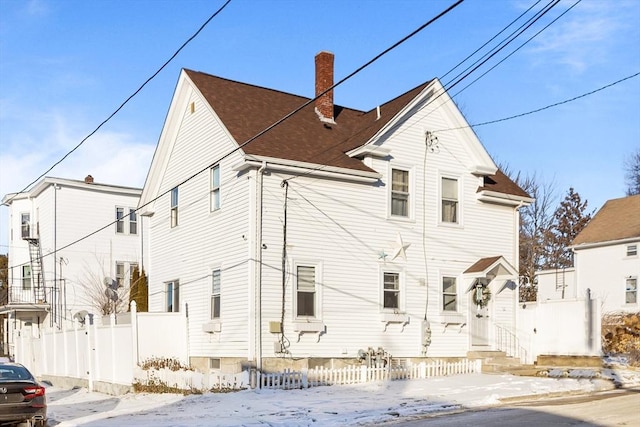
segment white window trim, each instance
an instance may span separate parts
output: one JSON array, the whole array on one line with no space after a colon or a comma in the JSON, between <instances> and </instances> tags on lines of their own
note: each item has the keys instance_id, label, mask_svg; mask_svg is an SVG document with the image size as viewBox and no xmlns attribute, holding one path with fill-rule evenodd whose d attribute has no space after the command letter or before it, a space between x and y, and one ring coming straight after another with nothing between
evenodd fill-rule
<instances>
[{"instance_id":1,"label":"white window trim","mask_svg":"<svg viewBox=\"0 0 640 427\"><path fill-rule=\"evenodd\" d=\"M624 293L623 297L624 305L629 306L635 306L639 304L640 302L640 295L638 289L638 277L636 276L628 276L624 278ZM630 280L635 280L636 282L636 291L635 289L636 302L634 303L628 303L626 302L627 292L628 294L627 287L627 281L629 281Z\"/></svg>"},{"instance_id":2,"label":"white window trim","mask_svg":"<svg viewBox=\"0 0 640 427\"><path fill-rule=\"evenodd\" d=\"M222 188L221 181L222 180L221 173L221 168L219 163L210 168L209 181L210 185L209 194L209 204L210 212L216 212L220 210L222 206L221 199L221 186ZM213 178L214 170L218 170L218 186L216 187L213 186ZM217 193L218 199L217 198L218 205L214 208L214 193L217 189Z\"/></svg>"},{"instance_id":3,"label":"white window trim","mask_svg":"<svg viewBox=\"0 0 640 427\"><path fill-rule=\"evenodd\" d=\"M173 228L177 227L179 224L179 202L180 194L179 187L178 186L171 188L170 193L170 227ZM173 200L174 190L176 195L176 203L174 206ZM175 222L174 219L174 210L175 212Z\"/></svg>"},{"instance_id":4,"label":"white window trim","mask_svg":"<svg viewBox=\"0 0 640 427\"><path fill-rule=\"evenodd\" d=\"M406 311L406 298L405 275L403 269L386 266L379 266L379 301L380 313L404 314ZM398 307L397 309L387 308L384 307L384 273L394 273L399 275L399 286Z\"/></svg>"},{"instance_id":5,"label":"white window trim","mask_svg":"<svg viewBox=\"0 0 640 427\"><path fill-rule=\"evenodd\" d=\"M322 288L321 283L323 283L323 267L322 262L317 261L298 260L293 263L293 265L292 308L293 306L292 314L294 322L299 322L322 323ZM314 306L315 316L297 316L297 271L298 267L315 267L315 297Z\"/></svg>"},{"instance_id":6,"label":"white window trim","mask_svg":"<svg viewBox=\"0 0 640 427\"><path fill-rule=\"evenodd\" d=\"M180 312L180 306L179 308L180 300L180 293L179 289L180 287L180 283L179 279L174 279L176 280L172 280L164 282L164 293L163 291L164 299L163 303L164 305L164 311L167 312ZM172 284L172 300L173 310L169 311L169 308L167 302L167 289L169 284ZM176 304L176 294L175 289L178 288L178 295L177 300L178 304Z\"/></svg>"},{"instance_id":7,"label":"white window trim","mask_svg":"<svg viewBox=\"0 0 640 427\"><path fill-rule=\"evenodd\" d=\"M463 307L462 303L461 290L462 280L458 274L446 272L442 272L439 274L438 289L438 294L439 312L444 316L448 315L452 315L463 314ZM450 278L454 278L456 281L456 311L444 311L444 301L443 280L445 277Z\"/></svg>"},{"instance_id":8,"label":"white window trim","mask_svg":"<svg viewBox=\"0 0 640 427\"><path fill-rule=\"evenodd\" d=\"M117 205L115 207L116 221L122 223L123 231L118 233L117 228L117 223L115 224L116 228L116 235L127 235L138 236L138 231L134 234L130 232L130 227L131 223L130 218L131 211L134 211L136 216L136 230L139 230L140 222L138 213L136 212L136 208ZM118 220L118 209L122 209L123 213L122 218Z\"/></svg>"},{"instance_id":9,"label":"white window trim","mask_svg":"<svg viewBox=\"0 0 640 427\"><path fill-rule=\"evenodd\" d=\"M210 313L209 320L212 322L220 322L222 318L222 269L219 267L214 267L211 271L211 284L210 307L209 309ZM220 300L220 312L218 317L214 317L213 308L213 299L215 295L213 291L213 275L215 271L219 272L220 282L219 298Z\"/></svg>"},{"instance_id":10,"label":"white window trim","mask_svg":"<svg viewBox=\"0 0 640 427\"><path fill-rule=\"evenodd\" d=\"M414 221L415 217L415 209L417 193L416 191L415 170L414 166L393 163L389 163L387 173L387 218L400 221ZM408 216L392 215L392 180L393 170L400 170L408 172L409 189L408 194Z\"/></svg>"},{"instance_id":11,"label":"white window trim","mask_svg":"<svg viewBox=\"0 0 640 427\"><path fill-rule=\"evenodd\" d=\"M438 175L438 183L437 181L438 189L437 199L438 207L438 215L437 220L439 226L458 228L463 228L464 209L463 198L464 190L464 182L463 177L457 174L444 172L440 172ZM457 180L458 188L457 222L444 222L442 219L442 178L453 179Z\"/></svg>"}]
</instances>

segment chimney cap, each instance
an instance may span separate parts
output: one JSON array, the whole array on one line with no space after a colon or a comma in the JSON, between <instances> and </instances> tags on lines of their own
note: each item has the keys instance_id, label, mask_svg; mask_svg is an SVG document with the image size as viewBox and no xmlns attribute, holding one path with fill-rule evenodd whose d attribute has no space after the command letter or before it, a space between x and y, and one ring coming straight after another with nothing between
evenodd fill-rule
<instances>
[{"instance_id":1,"label":"chimney cap","mask_svg":"<svg viewBox=\"0 0 640 427\"><path fill-rule=\"evenodd\" d=\"M84 178L84 182L87 183L93 183L94 181L94 177L93 179L92 175L88 175Z\"/></svg>"}]
</instances>

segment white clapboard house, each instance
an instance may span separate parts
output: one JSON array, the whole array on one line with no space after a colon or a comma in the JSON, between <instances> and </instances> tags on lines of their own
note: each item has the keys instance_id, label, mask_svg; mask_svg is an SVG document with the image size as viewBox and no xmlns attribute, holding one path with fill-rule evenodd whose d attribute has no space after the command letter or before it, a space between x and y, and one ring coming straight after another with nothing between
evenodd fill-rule
<instances>
[{"instance_id":1,"label":"white clapboard house","mask_svg":"<svg viewBox=\"0 0 640 427\"><path fill-rule=\"evenodd\" d=\"M102 307L103 303L117 305L117 311L126 311L128 303L126 290L133 268L140 265L141 248L140 219L135 211L142 189L96 183L90 175L83 180L45 177L26 192L6 194L1 202L9 208L8 285L0 302L0 315L3 321L3 350L11 355L16 336L22 334L38 337L43 329L71 327L75 318L82 323L88 317L99 322L103 313L113 311L115 307ZM107 281L111 288L119 287L112 295L123 300L107 298Z\"/></svg>"},{"instance_id":2,"label":"white clapboard house","mask_svg":"<svg viewBox=\"0 0 640 427\"><path fill-rule=\"evenodd\" d=\"M538 296L541 301L549 300L594 298L601 301L601 310L603 314L621 313L636 313L640 311L640 299L638 295L638 279L640 275L640 194L626 197L608 200L573 241L571 247L574 253L574 267L563 269L542 271L538 273Z\"/></svg>"},{"instance_id":3,"label":"white clapboard house","mask_svg":"<svg viewBox=\"0 0 640 427\"><path fill-rule=\"evenodd\" d=\"M201 72L182 69L140 201L140 215L149 218L149 311L188 311L189 362L198 369L238 370L250 366L263 370L346 363L366 359L412 360L427 357L465 357L471 350L497 350L504 334L514 331L516 318L519 208L532 200L498 168L436 78L366 112L333 104L333 53L321 52L316 57L316 100L218 77ZM273 124L304 104L309 105L269 130Z\"/></svg>"}]
</instances>

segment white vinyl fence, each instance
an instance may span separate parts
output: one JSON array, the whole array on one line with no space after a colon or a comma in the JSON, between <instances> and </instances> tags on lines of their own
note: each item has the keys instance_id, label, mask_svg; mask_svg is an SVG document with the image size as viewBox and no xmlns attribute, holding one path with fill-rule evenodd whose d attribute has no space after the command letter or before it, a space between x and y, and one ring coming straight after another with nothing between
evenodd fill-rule
<instances>
[{"instance_id":1,"label":"white vinyl fence","mask_svg":"<svg viewBox=\"0 0 640 427\"><path fill-rule=\"evenodd\" d=\"M25 364L37 377L66 379L84 385L90 390L113 392L114 386L130 387L134 379L134 370L140 362L155 357L174 358L186 365L188 364L187 343L187 317L182 313L137 313L135 303L132 303L131 312L119 316L111 315L107 325L89 324L89 318L85 319L85 325L75 322L73 328L68 330L51 330L42 332L40 338L35 338L28 334L21 335L16 343L16 361ZM156 339L159 329L166 336L171 336L171 340Z\"/></svg>"}]
</instances>

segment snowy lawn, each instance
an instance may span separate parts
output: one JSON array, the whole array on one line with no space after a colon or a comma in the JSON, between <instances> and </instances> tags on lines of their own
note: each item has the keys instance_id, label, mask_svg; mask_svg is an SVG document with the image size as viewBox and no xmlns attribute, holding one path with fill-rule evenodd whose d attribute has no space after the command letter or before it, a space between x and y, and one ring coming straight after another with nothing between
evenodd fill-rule
<instances>
[{"instance_id":1,"label":"snowy lawn","mask_svg":"<svg viewBox=\"0 0 640 427\"><path fill-rule=\"evenodd\" d=\"M201 395L156 394L140 393L115 397L99 393L91 393L84 389L63 390L52 386L48 388L50 426L66 427L75 426L150 426L158 427L199 426L340 426L371 424L426 413L468 407L481 407L499 404L502 399L550 394L564 394L594 391L613 388L613 379L625 386L640 386L640 371L626 370L603 370L601 379L588 370L576 371L571 375L545 378L503 375L472 374L428 379L370 383L350 386L331 386L289 391L269 390L248 390L232 393L209 393Z\"/></svg>"}]
</instances>

